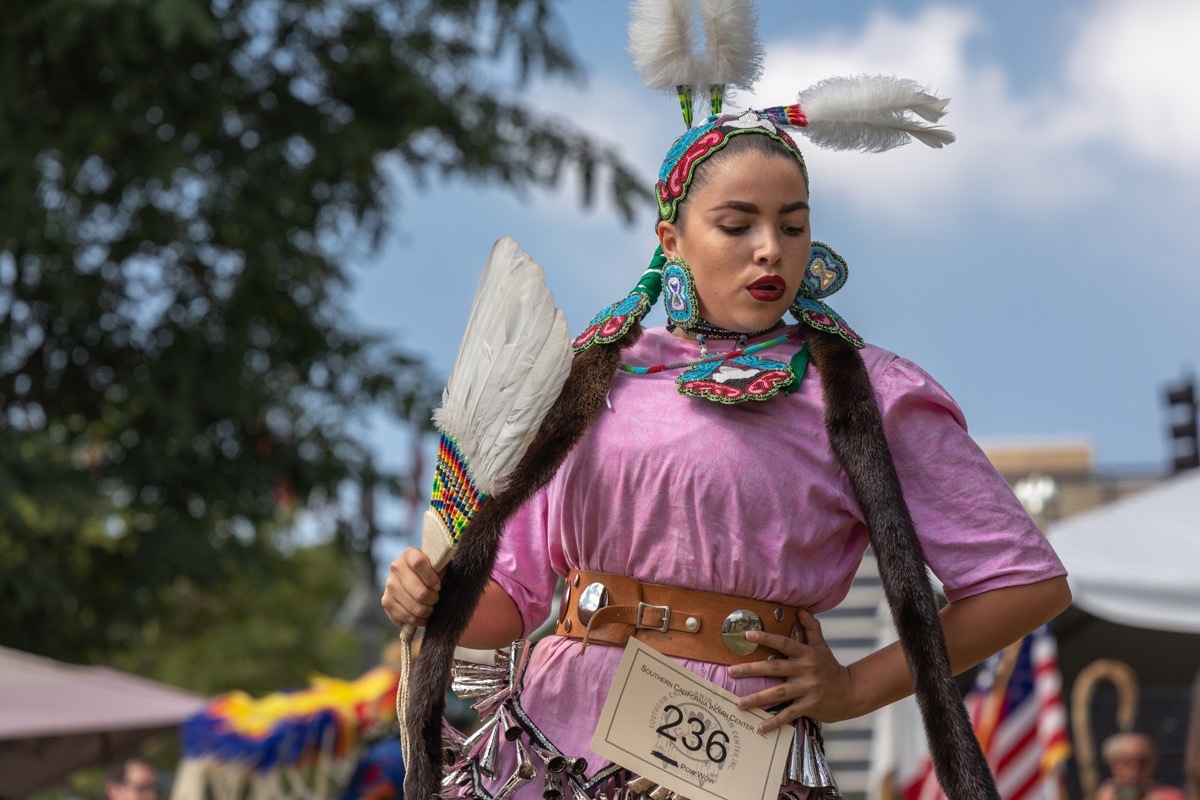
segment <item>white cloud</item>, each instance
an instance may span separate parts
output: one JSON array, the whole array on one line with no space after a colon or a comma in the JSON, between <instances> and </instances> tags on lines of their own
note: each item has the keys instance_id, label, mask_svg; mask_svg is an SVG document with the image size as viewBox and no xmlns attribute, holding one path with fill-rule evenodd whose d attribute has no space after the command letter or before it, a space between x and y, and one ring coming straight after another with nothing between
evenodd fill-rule
<instances>
[{"instance_id":1,"label":"white cloud","mask_svg":"<svg viewBox=\"0 0 1200 800\"><path fill-rule=\"evenodd\" d=\"M1200 105L1197 101L1196 82L1200 72L1200 5L1193 0L1100 0L1094 13L1080 20L1080 30L1066 62L1066 76L1072 113L1082 129L1165 167L1200 172Z\"/></svg>"},{"instance_id":2,"label":"white cloud","mask_svg":"<svg viewBox=\"0 0 1200 800\"><path fill-rule=\"evenodd\" d=\"M960 139L940 152L915 143L880 156L823 152L807 147L816 198L829 191L864 212L901 221L953 216L957 209L986 206L1033 215L1069 209L1126 187L1118 160L1131 155L1170 170L1200 170L1200 103L1194 102L1194 81L1200 70L1200 5L1193 0L1157 0L1152 4L1130 0L1101 0L1095 8L1079 16L1064 46L1060 69L1021 93L1015 91L1003 65L972 58L972 40L986 24L977 11L935 4L905 18L883 8L875 12L861 30L834 32L808 38L768 41L766 71L755 93L739 97L739 105L773 105L792 100L800 90L827 76L866 73L897 75L928 83L933 92L953 98L945 123Z\"/></svg>"},{"instance_id":3,"label":"white cloud","mask_svg":"<svg viewBox=\"0 0 1200 800\"><path fill-rule=\"evenodd\" d=\"M1078 134L1061 120L1056 100L1046 91L1029 97L1016 97L1002 69L968 59L971 40L984 23L974 12L960 8L929 6L915 16L902 18L887 10L876 11L861 32L826 35L810 41L769 41L767 71L752 102L771 105L794 98L798 91L827 76L863 73L895 75L926 83L933 92L952 99L944 124L958 135L958 141L938 152L916 143L885 154L829 153L807 148L814 175L814 195L829 190L868 213L905 221L952 215L955 209L981 204L1038 212L1070 204L1094 195L1104 185L1104 178L1073 150Z\"/></svg>"}]
</instances>

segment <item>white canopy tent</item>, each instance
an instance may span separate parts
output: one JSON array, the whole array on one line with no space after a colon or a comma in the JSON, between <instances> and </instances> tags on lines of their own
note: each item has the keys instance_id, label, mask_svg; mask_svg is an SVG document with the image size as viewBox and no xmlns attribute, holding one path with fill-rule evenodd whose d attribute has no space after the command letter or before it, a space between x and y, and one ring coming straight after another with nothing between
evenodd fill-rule
<instances>
[{"instance_id":1,"label":"white canopy tent","mask_svg":"<svg viewBox=\"0 0 1200 800\"><path fill-rule=\"evenodd\" d=\"M1098 617L1132 627L1186 633L1200 633L1200 469L1170 479L1145 491L1070 518L1050 528L1048 536L1067 569L1075 605Z\"/></svg>"},{"instance_id":2,"label":"white canopy tent","mask_svg":"<svg viewBox=\"0 0 1200 800\"><path fill-rule=\"evenodd\" d=\"M0 799L21 798L35 790L53 783L75 769L113 758L152 734L173 731L187 716L205 707L206 699L154 681L105 667L71 665L0 646Z\"/></svg>"}]
</instances>

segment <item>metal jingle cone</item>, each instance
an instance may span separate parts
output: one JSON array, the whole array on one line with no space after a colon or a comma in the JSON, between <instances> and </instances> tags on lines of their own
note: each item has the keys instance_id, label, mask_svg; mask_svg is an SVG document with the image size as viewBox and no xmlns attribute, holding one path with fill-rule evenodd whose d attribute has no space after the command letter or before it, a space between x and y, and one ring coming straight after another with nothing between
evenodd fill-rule
<instances>
[{"instance_id":1,"label":"metal jingle cone","mask_svg":"<svg viewBox=\"0 0 1200 800\"><path fill-rule=\"evenodd\" d=\"M812 728L817 724L805 718L797 727L796 742L801 750L801 784L816 791L821 797L840 798L840 794L819 741L819 733Z\"/></svg>"},{"instance_id":2,"label":"metal jingle cone","mask_svg":"<svg viewBox=\"0 0 1200 800\"><path fill-rule=\"evenodd\" d=\"M469 770L463 769L449 771L444 775L441 784L444 794L447 789L461 788L470 784L472 780Z\"/></svg>"},{"instance_id":3,"label":"metal jingle cone","mask_svg":"<svg viewBox=\"0 0 1200 800\"><path fill-rule=\"evenodd\" d=\"M659 785L652 790L650 794L651 800L667 800L667 796L674 793L665 786Z\"/></svg>"},{"instance_id":4,"label":"metal jingle cone","mask_svg":"<svg viewBox=\"0 0 1200 800\"><path fill-rule=\"evenodd\" d=\"M512 644L507 647L494 650L494 657L493 666L501 669L507 671L509 665L512 659L511 656ZM518 641L527 641L525 640L514 640L513 645Z\"/></svg>"},{"instance_id":5,"label":"metal jingle cone","mask_svg":"<svg viewBox=\"0 0 1200 800\"><path fill-rule=\"evenodd\" d=\"M573 776L580 776L587 772L588 765L586 759L582 757L566 758L566 772Z\"/></svg>"},{"instance_id":6,"label":"metal jingle cone","mask_svg":"<svg viewBox=\"0 0 1200 800\"><path fill-rule=\"evenodd\" d=\"M447 767L453 766L461 759L463 752L463 747L466 737L443 718L441 731L442 743L443 764Z\"/></svg>"},{"instance_id":7,"label":"metal jingle cone","mask_svg":"<svg viewBox=\"0 0 1200 800\"><path fill-rule=\"evenodd\" d=\"M515 774L525 781L531 780L536 777L537 771L536 766L532 760L525 745L521 741L516 741L515 746L517 757L517 768Z\"/></svg>"},{"instance_id":8,"label":"metal jingle cone","mask_svg":"<svg viewBox=\"0 0 1200 800\"><path fill-rule=\"evenodd\" d=\"M555 772L547 770L542 796L544 800L562 800L564 794L563 777L561 771Z\"/></svg>"},{"instance_id":9,"label":"metal jingle cone","mask_svg":"<svg viewBox=\"0 0 1200 800\"><path fill-rule=\"evenodd\" d=\"M493 724L489 733L486 738L485 743L477 758L478 770L486 777L493 780L496 776L495 771L498 755L501 730L498 725Z\"/></svg>"},{"instance_id":10,"label":"metal jingle cone","mask_svg":"<svg viewBox=\"0 0 1200 800\"><path fill-rule=\"evenodd\" d=\"M797 728L788 754L785 773L785 783L802 783L802 776L803 772L800 740L803 735L802 731ZM784 795L780 795L781 800L783 799Z\"/></svg>"},{"instance_id":11,"label":"metal jingle cone","mask_svg":"<svg viewBox=\"0 0 1200 800\"><path fill-rule=\"evenodd\" d=\"M506 740L510 741L514 741L521 737L523 729L516 721L505 706L501 705L497 710L498 724Z\"/></svg>"},{"instance_id":12,"label":"metal jingle cone","mask_svg":"<svg viewBox=\"0 0 1200 800\"><path fill-rule=\"evenodd\" d=\"M824 751L823 740L817 722L804 717L803 727L806 733L806 738L810 738L812 742L812 748L816 762L818 779L818 784L814 787L819 789L826 798L840 798L841 796Z\"/></svg>"},{"instance_id":13,"label":"metal jingle cone","mask_svg":"<svg viewBox=\"0 0 1200 800\"><path fill-rule=\"evenodd\" d=\"M559 773L565 771L567 764L567 758L563 755L554 753L533 743L532 749L543 761L549 773Z\"/></svg>"},{"instance_id":14,"label":"metal jingle cone","mask_svg":"<svg viewBox=\"0 0 1200 800\"><path fill-rule=\"evenodd\" d=\"M519 694L523 679L524 673L527 667L531 653L530 642L526 639L517 639L509 647L508 669L509 685L514 696Z\"/></svg>"},{"instance_id":15,"label":"metal jingle cone","mask_svg":"<svg viewBox=\"0 0 1200 800\"><path fill-rule=\"evenodd\" d=\"M643 777L638 777L626 785L628 790L639 796L646 795L655 788L655 784L651 779Z\"/></svg>"},{"instance_id":16,"label":"metal jingle cone","mask_svg":"<svg viewBox=\"0 0 1200 800\"><path fill-rule=\"evenodd\" d=\"M462 747L463 751L470 755L475 755L481 748L493 729L498 725L498 718L494 716L485 720L477 730L464 740Z\"/></svg>"},{"instance_id":17,"label":"metal jingle cone","mask_svg":"<svg viewBox=\"0 0 1200 800\"><path fill-rule=\"evenodd\" d=\"M567 783L570 788L572 796L572 800L592 800L592 799L575 781L567 779Z\"/></svg>"},{"instance_id":18,"label":"metal jingle cone","mask_svg":"<svg viewBox=\"0 0 1200 800\"><path fill-rule=\"evenodd\" d=\"M507 672L507 668L500 668L495 665L459 660L455 660L451 672L453 678L490 678Z\"/></svg>"},{"instance_id":19,"label":"metal jingle cone","mask_svg":"<svg viewBox=\"0 0 1200 800\"><path fill-rule=\"evenodd\" d=\"M536 777L537 771L535 766L522 742L516 740L515 744L517 757L517 765L515 770L494 796L494 800L508 800L516 790Z\"/></svg>"},{"instance_id":20,"label":"metal jingle cone","mask_svg":"<svg viewBox=\"0 0 1200 800\"><path fill-rule=\"evenodd\" d=\"M817 755L817 745L810 735L807 727L802 725L797 729L797 737L800 743L801 751L801 782L805 787L818 788L822 785Z\"/></svg>"},{"instance_id":21,"label":"metal jingle cone","mask_svg":"<svg viewBox=\"0 0 1200 800\"><path fill-rule=\"evenodd\" d=\"M442 721L441 732L442 740L444 744L455 744L461 746L466 739L466 736L452 725L444 717Z\"/></svg>"}]
</instances>

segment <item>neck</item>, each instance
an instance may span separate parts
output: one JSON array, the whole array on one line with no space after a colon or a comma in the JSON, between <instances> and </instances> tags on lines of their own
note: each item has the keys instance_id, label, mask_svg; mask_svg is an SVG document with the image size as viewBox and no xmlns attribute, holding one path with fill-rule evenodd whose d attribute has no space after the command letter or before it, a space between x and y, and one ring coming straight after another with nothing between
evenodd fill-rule
<instances>
[{"instance_id":1,"label":"neck","mask_svg":"<svg viewBox=\"0 0 1200 800\"><path fill-rule=\"evenodd\" d=\"M693 338L698 335L702 335L708 339L724 339L753 338L779 329L784 326L784 322L780 320L765 328L757 331L735 331L712 324L700 318L695 324L684 327L668 323L667 330L671 333L682 338Z\"/></svg>"}]
</instances>

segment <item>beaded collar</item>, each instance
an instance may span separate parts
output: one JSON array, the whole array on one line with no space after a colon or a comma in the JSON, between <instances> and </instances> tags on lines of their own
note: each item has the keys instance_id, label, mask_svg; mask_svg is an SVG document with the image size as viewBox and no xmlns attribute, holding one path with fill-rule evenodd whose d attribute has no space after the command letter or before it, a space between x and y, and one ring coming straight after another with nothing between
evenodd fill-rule
<instances>
[{"instance_id":1,"label":"beaded collar","mask_svg":"<svg viewBox=\"0 0 1200 800\"><path fill-rule=\"evenodd\" d=\"M650 375L673 370L685 370L676 380L677 390L682 394L727 404L736 404L751 400L763 401L781 394L789 394L797 390L802 382L809 358L809 349L807 341L789 362L758 356L760 352L776 347L799 336L801 332L800 326L792 326L779 336L753 345L747 345L748 334L736 334L739 343L727 353L708 353L705 334L697 334L696 339L700 352L699 357L649 366L639 366L621 363L619 369L631 375Z\"/></svg>"}]
</instances>

